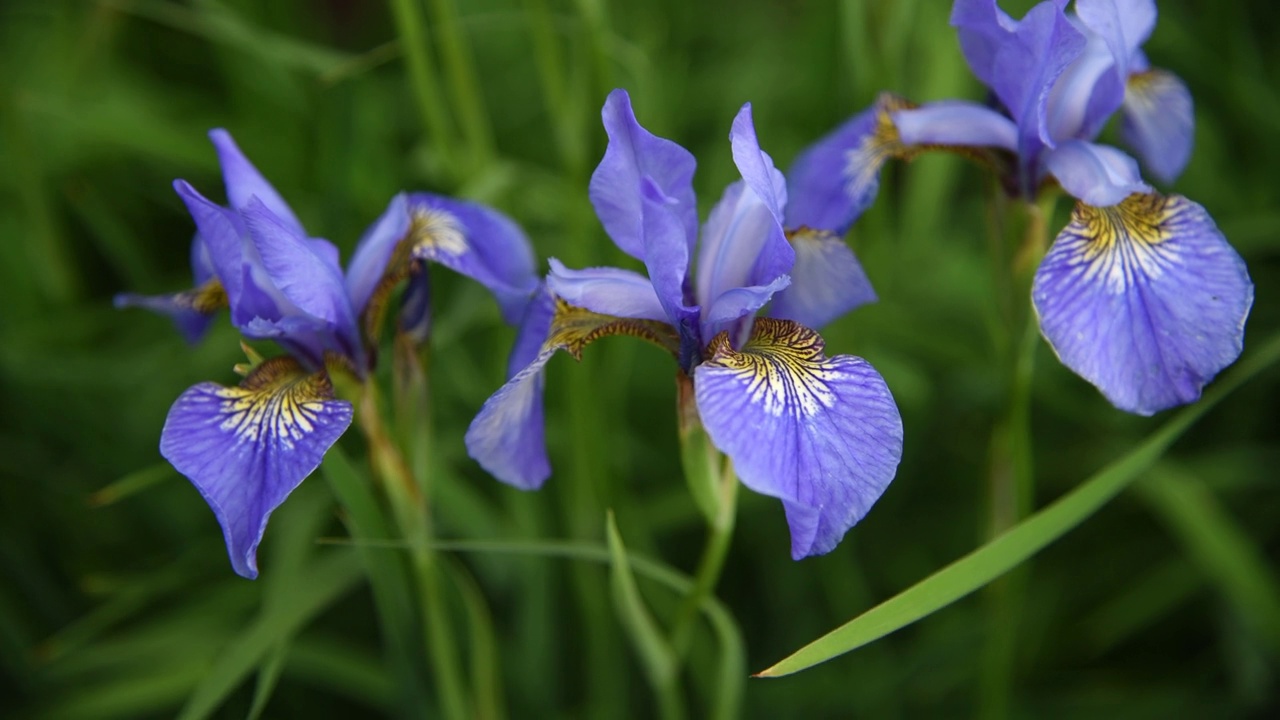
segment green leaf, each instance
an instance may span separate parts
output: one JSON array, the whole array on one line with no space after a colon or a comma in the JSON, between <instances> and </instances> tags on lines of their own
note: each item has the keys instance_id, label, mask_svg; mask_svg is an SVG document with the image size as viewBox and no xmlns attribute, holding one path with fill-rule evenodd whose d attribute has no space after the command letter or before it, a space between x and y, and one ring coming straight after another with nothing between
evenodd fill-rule
<instances>
[{"instance_id":1,"label":"green leaf","mask_svg":"<svg viewBox=\"0 0 1280 720\"><path fill-rule=\"evenodd\" d=\"M669 687L678 672L679 663L675 653L648 609L632 574L630 563L613 515L611 511L607 513L607 541L612 562L611 569L611 584L616 608L621 621L638 652L651 684L657 689Z\"/></svg>"},{"instance_id":2,"label":"green leaf","mask_svg":"<svg viewBox=\"0 0 1280 720\"><path fill-rule=\"evenodd\" d=\"M272 649L299 631L324 610L358 585L363 575L358 555L354 551L337 550L322 555L300 574L299 583L288 597L275 604L271 612L265 612L229 644L210 668L192 694L179 716L183 720L210 717L222 703L255 668L259 667Z\"/></svg>"},{"instance_id":3,"label":"green leaf","mask_svg":"<svg viewBox=\"0 0 1280 720\"><path fill-rule=\"evenodd\" d=\"M287 639L277 644L260 668L257 682L251 707L247 715L247 720L258 720L267 706L281 675L286 660L290 652L290 643Z\"/></svg>"},{"instance_id":4,"label":"green leaf","mask_svg":"<svg viewBox=\"0 0 1280 720\"><path fill-rule=\"evenodd\" d=\"M1074 490L985 545L811 643L759 673L756 677L778 677L798 672L865 645L918 620L971 593L1015 567L1081 523L1153 465L1176 439L1229 393L1280 358L1280 336L1275 337L1235 367L1231 373L1219 381L1199 402L1182 410L1142 444L1096 473Z\"/></svg>"}]
</instances>

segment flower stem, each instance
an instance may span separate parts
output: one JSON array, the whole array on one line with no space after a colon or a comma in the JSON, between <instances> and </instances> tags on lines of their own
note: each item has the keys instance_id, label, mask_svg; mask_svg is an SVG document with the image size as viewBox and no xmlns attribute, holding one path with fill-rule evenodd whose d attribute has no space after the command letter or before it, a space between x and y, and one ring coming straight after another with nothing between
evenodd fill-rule
<instances>
[{"instance_id":1,"label":"flower stem","mask_svg":"<svg viewBox=\"0 0 1280 720\"><path fill-rule=\"evenodd\" d=\"M692 495L707 521L709 534L691 587L676 614L671 633L671 644L677 658L683 658L687 652L700 607L711 594L720 576L731 542L736 513L736 497L738 482L731 462L715 446L702 426L697 408L692 379L682 371L677 377L677 410L683 471Z\"/></svg>"},{"instance_id":2,"label":"flower stem","mask_svg":"<svg viewBox=\"0 0 1280 720\"><path fill-rule=\"evenodd\" d=\"M996 537L1031 513L1034 503L1034 470L1030 410L1034 363L1039 337L1036 316L1028 304L1033 273L1046 249L1047 227L1053 208L1052 198L1040 204L1014 204L1011 209L1024 215L1013 227L1021 229L1020 239L1011 250L1003 241L998 245L1006 251L992 262L1006 263L1004 289L1006 335L1000 347L1005 356L1000 363L1007 375L1007 400L992 431L988 537ZM979 716L997 720L1008 716L1016 664L1017 640L1028 581L1029 566L1024 566L992 586L987 595L989 629L984 650L980 691Z\"/></svg>"},{"instance_id":3,"label":"flower stem","mask_svg":"<svg viewBox=\"0 0 1280 720\"><path fill-rule=\"evenodd\" d=\"M378 390L374 382L367 382L360 404L360 423L368 441L375 471L381 480L404 539L409 548L415 583L420 597L424 639L440 700L442 716L451 720L464 720L470 716L454 638L431 545L430 517L425 497L383 420Z\"/></svg>"}]
</instances>

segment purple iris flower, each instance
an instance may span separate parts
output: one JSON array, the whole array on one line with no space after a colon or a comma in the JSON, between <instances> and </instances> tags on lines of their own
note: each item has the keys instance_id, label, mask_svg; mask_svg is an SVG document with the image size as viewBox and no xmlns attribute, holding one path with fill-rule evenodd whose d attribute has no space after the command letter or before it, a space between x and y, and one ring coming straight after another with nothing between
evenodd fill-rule
<instances>
[{"instance_id":1,"label":"purple iris flower","mask_svg":"<svg viewBox=\"0 0 1280 720\"><path fill-rule=\"evenodd\" d=\"M160 453L195 484L221 524L234 570L246 578L257 577L256 551L271 513L319 464L323 456L352 423L352 404L335 396L330 374L340 372L362 380L371 369L380 325L391 292L402 280L410 282L402 300L401 328L418 336L426 323L424 260L439 262L482 282L498 296L505 317L518 320L537 285L532 253L522 232L508 219L483 206L422 193L397 195L360 241L345 275L335 245L309 236L289 206L222 129L209 133L221 161L228 201L227 208L208 200L184 180L173 183L198 227L192 254L197 289L165 297L118 296L117 306L141 306L170 315L189 341L201 337L214 310L228 306L232 322L247 339L273 340L288 353L242 369L246 379L233 388L206 381L187 389L171 407L161 436Z\"/></svg>"},{"instance_id":2,"label":"purple iris flower","mask_svg":"<svg viewBox=\"0 0 1280 720\"><path fill-rule=\"evenodd\" d=\"M1144 415L1198 399L1205 384L1238 357L1254 290L1243 261L1227 242L1203 207L1182 196L1161 196L1141 178L1137 162L1121 150L1093 142L1115 111L1123 112L1121 136L1157 178L1171 182L1189 160L1194 130L1191 95L1174 74L1151 67L1141 47L1156 24L1154 0L1075 0L1074 15L1065 14L1067 0L1045 0L1015 21L990 0L956 0L951 18L970 69L992 92L994 107L963 101L944 101L918 106L888 95L819 142L798 159L791 178L808 202L804 213L836 227L847 225L873 202L883 162L936 148L966 153L1002 170L1009 189L1030 202L1052 181L1078 200L1069 225L1060 232L1035 274L1032 295L1042 333L1064 364L1099 388L1117 408Z\"/></svg>"},{"instance_id":3,"label":"purple iris flower","mask_svg":"<svg viewBox=\"0 0 1280 720\"><path fill-rule=\"evenodd\" d=\"M694 157L680 145L647 132L636 120L627 93L618 89L609 96L602 113L610 144L590 183L590 197L605 230L620 249L643 264L648 274L610 267L572 270L553 259L544 290L530 307L513 352L508 382L487 401L465 436L469 454L498 479L522 489L537 489L550 474L543 433L543 367L559 349L577 355L590 340L607 334L629 334L653 341L671 352L692 382L700 420L714 444L729 457L740 480L752 490L781 499L790 525L793 558L829 552L878 499L895 474L902 450L902 422L884 379L864 360L847 355L825 356L823 339L812 328L874 297L851 251L828 229L784 229L788 190L782 175L758 145L749 103L735 117L730 135L734 161L743 178L728 187L699 232L693 185Z\"/></svg>"}]
</instances>

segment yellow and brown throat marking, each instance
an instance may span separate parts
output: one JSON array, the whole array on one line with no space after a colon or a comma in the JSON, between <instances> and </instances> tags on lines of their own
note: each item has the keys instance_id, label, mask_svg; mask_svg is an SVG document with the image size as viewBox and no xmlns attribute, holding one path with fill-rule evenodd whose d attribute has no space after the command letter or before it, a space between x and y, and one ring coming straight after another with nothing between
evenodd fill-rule
<instances>
[{"instance_id":1,"label":"yellow and brown throat marking","mask_svg":"<svg viewBox=\"0 0 1280 720\"><path fill-rule=\"evenodd\" d=\"M1085 258L1091 261L1100 255L1115 251L1121 244L1130 243L1138 245L1140 250L1161 244L1171 237L1166 225L1177 210L1177 204L1170 199L1156 194L1133 193L1116 205L1100 208L1078 203L1073 211L1071 225L1081 228L1080 234L1089 240L1084 249Z\"/></svg>"},{"instance_id":2,"label":"yellow and brown throat marking","mask_svg":"<svg viewBox=\"0 0 1280 720\"><path fill-rule=\"evenodd\" d=\"M829 370L823 367L825 343L818 333L793 321L768 318L756 318L751 333L741 350L734 350L725 331L719 334L707 346L707 364L738 370L747 380L747 390L753 403L762 405L769 414L780 415L785 413L812 415L822 408L832 406L837 399L827 384Z\"/></svg>"},{"instance_id":3,"label":"yellow and brown throat marking","mask_svg":"<svg viewBox=\"0 0 1280 720\"><path fill-rule=\"evenodd\" d=\"M287 448L314 430L318 418L324 411L324 402L334 397L332 384L324 371L308 374L294 358L282 356L267 360L255 368L238 386L221 388L217 394L222 400L221 412L224 417L221 427L250 442L255 442L265 435L273 438Z\"/></svg>"},{"instance_id":4,"label":"yellow and brown throat marking","mask_svg":"<svg viewBox=\"0 0 1280 720\"><path fill-rule=\"evenodd\" d=\"M597 313L570 304L557 297L552 324L544 347L559 347L564 349L576 359L580 359L582 350L591 343L603 337L621 335L636 337L654 344L678 357L679 338L674 328L662 321L624 318Z\"/></svg>"}]
</instances>

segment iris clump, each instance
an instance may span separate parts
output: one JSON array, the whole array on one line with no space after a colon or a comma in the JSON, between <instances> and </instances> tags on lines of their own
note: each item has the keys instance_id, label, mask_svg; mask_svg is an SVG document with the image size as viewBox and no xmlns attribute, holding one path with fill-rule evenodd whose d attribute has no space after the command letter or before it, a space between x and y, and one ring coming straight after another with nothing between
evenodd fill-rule
<instances>
[{"instance_id":1,"label":"iris clump","mask_svg":"<svg viewBox=\"0 0 1280 720\"><path fill-rule=\"evenodd\" d=\"M793 558L828 552L869 509L893 478L902 452L902 423L884 379L863 359L846 355L826 356L823 339L812 329L875 297L861 268L834 228L811 224L810 216L792 213L787 182L758 144L749 103L735 116L730 134L733 158L742 178L728 187L699 231L692 155L680 145L647 132L636 119L627 92L618 89L607 98L602 115L610 143L590 182L590 198L602 225L619 249L642 264L646 273L611 267L571 269L553 259L544 287L527 314L511 358L508 382L487 401L465 436L469 453L499 480L523 489L538 489L551 473L544 440L543 367L558 350L578 355L586 344L604 335L625 334L643 338L669 351L693 387L692 400L705 431L746 487L782 500L791 532Z\"/></svg>"},{"instance_id":2,"label":"iris clump","mask_svg":"<svg viewBox=\"0 0 1280 720\"><path fill-rule=\"evenodd\" d=\"M224 129L209 133L220 159L229 204L219 206L182 179L173 184L198 227L191 252L195 289L167 296L119 295L117 306L140 306L168 314L190 342L203 336L215 311L228 307L232 324L249 340L273 340L286 354L264 360L248 347L251 363L236 368L245 379L235 387L204 382L187 389L171 407L161 435L160 453L196 486L221 524L232 565L237 574L253 579L258 573L256 553L271 513L320 463L324 455L353 422L353 403L335 396L333 377L337 374L362 383L374 368L379 333L393 289L407 280L399 321L400 332L421 343L429 326L425 261L441 263L484 284L498 299L504 318L517 322L537 285L532 252L522 231L506 217L481 205L425 193L398 194L360 240L344 273L334 244L310 235L281 196L243 154Z\"/></svg>"},{"instance_id":3,"label":"iris clump","mask_svg":"<svg viewBox=\"0 0 1280 720\"><path fill-rule=\"evenodd\" d=\"M1042 334L1064 364L1097 387L1117 408L1144 415L1198 399L1205 384L1239 356L1254 289L1245 266L1202 206L1180 195L1162 195L1142 178L1137 161L1119 149L1095 141L1115 112L1122 113L1121 136L1155 178L1171 183L1190 159L1194 130L1191 94L1174 74L1151 66L1141 47L1155 26L1156 10L1153 0L1076 0L1073 14L1066 13L1067 0L1044 0L1016 21L990 0L955 0L951 18L970 69L991 91L989 104L950 100L918 105L888 94L822 140L798 161L793 175L810 188L811 211L833 225L847 225L870 205L877 192L879 170L889 158L909 159L926 150L951 150L973 157L1000 174L1009 193L1032 203L1044 192L1060 188L1077 200L1070 222L1059 234L1035 272L1031 294Z\"/></svg>"}]
</instances>

